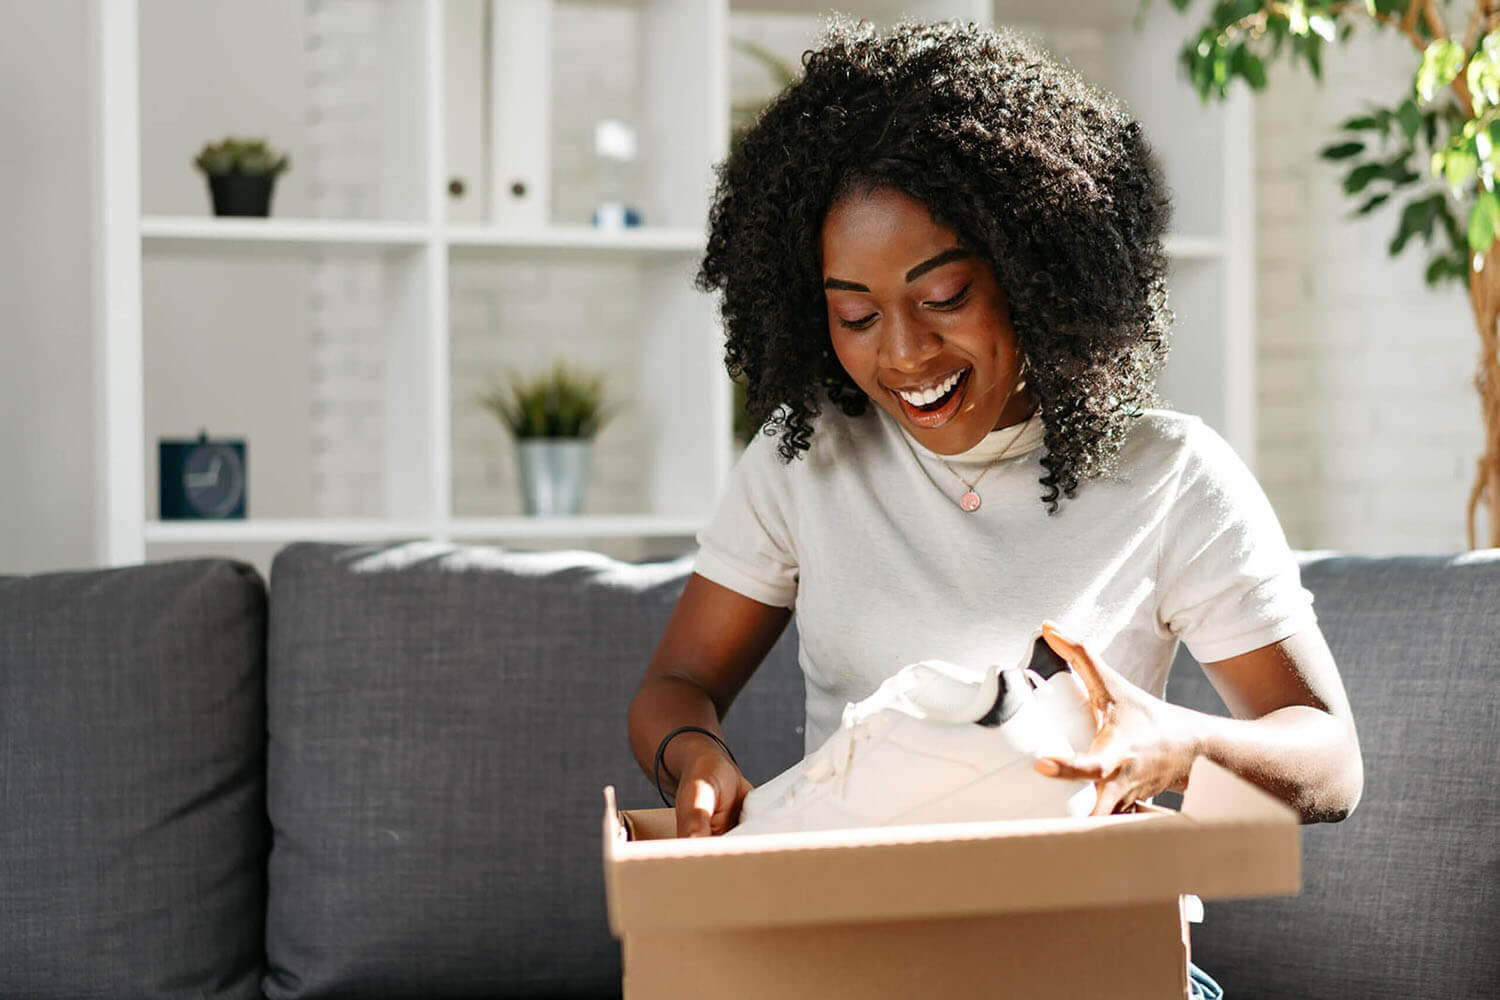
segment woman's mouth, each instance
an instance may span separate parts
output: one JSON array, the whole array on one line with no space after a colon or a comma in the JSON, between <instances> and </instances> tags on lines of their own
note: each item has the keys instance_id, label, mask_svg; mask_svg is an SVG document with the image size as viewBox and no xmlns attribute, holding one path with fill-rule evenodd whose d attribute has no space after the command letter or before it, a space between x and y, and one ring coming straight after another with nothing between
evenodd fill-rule
<instances>
[{"instance_id":1,"label":"woman's mouth","mask_svg":"<svg viewBox=\"0 0 1500 1000\"><path fill-rule=\"evenodd\" d=\"M894 390L890 390L897 399L905 415L912 423L925 428L937 427L949 421L957 413L963 399L967 385L973 370L971 366L960 371L957 379L943 395L926 404L921 405L913 404L901 393Z\"/></svg>"}]
</instances>

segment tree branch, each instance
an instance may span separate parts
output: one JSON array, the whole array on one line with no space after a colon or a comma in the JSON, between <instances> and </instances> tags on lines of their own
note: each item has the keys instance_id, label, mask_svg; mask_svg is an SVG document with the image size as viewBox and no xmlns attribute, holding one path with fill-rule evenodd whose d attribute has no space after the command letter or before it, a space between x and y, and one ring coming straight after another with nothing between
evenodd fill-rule
<instances>
[{"instance_id":1,"label":"tree branch","mask_svg":"<svg viewBox=\"0 0 1500 1000\"><path fill-rule=\"evenodd\" d=\"M1409 35L1413 35L1417 15L1425 5L1425 0L1408 0L1407 8L1400 24L1400 30Z\"/></svg>"},{"instance_id":2,"label":"tree branch","mask_svg":"<svg viewBox=\"0 0 1500 1000\"><path fill-rule=\"evenodd\" d=\"M1422 12L1426 23L1433 37L1433 40L1446 39L1448 35L1436 8L1436 0L1421 0ZM1483 0L1476 0L1477 3Z\"/></svg>"}]
</instances>

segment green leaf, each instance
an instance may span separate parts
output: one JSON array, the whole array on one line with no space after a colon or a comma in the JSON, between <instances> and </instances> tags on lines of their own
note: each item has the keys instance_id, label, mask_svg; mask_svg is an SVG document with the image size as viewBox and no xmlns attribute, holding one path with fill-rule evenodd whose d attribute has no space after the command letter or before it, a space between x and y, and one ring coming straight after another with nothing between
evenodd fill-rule
<instances>
[{"instance_id":1,"label":"green leaf","mask_svg":"<svg viewBox=\"0 0 1500 1000\"><path fill-rule=\"evenodd\" d=\"M1431 101L1438 91L1450 85L1464 66L1465 53L1462 45L1450 39L1438 39L1430 43L1425 50L1415 78L1414 89L1424 103Z\"/></svg>"},{"instance_id":2,"label":"green leaf","mask_svg":"<svg viewBox=\"0 0 1500 1000\"><path fill-rule=\"evenodd\" d=\"M1333 161L1345 159L1359 154L1365 150L1364 143L1354 141L1327 146L1318 153L1321 158Z\"/></svg>"},{"instance_id":3,"label":"green leaf","mask_svg":"<svg viewBox=\"0 0 1500 1000\"><path fill-rule=\"evenodd\" d=\"M1420 233L1430 245L1434 219L1442 196L1438 194L1436 203L1432 197L1414 200L1406 204L1399 219L1397 232L1388 249L1391 256L1399 254L1411 237Z\"/></svg>"},{"instance_id":4,"label":"green leaf","mask_svg":"<svg viewBox=\"0 0 1500 1000\"><path fill-rule=\"evenodd\" d=\"M1382 175L1385 169L1384 165L1380 163L1364 163L1354 168L1346 177L1343 183L1343 188L1346 194L1357 194L1365 188L1370 181Z\"/></svg>"},{"instance_id":5,"label":"green leaf","mask_svg":"<svg viewBox=\"0 0 1500 1000\"><path fill-rule=\"evenodd\" d=\"M1425 283L1429 286L1434 286L1446 278L1463 278L1466 270L1464 263L1456 263L1453 257L1445 255L1435 258L1429 262L1424 275Z\"/></svg>"},{"instance_id":6,"label":"green leaf","mask_svg":"<svg viewBox=\"0 0 1500 1000\"><path fill-rule=\"evenodd\" d=\"M1475 115L1482 115L1486 109L1500 104L1500 37L1491 34L1484 37L1478 50L1470 57L1466 73L1466 79Z\"/></svg>"},{"instance_id":7,"label":"green leaf","mask_svg":"<svg viewBox=\"0 0 1500 1000\"><path fill-rule=\"evenodd\" d=\"M1396 114L1401 128L1406 137L1408 142L1414 142L1417 133L1421 125L1421 113L1416 103L1408 97L1398 108Z\"/></svg>"},{"instance_id":8,"label":"green leaf","mask_svg":"<svg viewBox=\"0 0 1500 1000\"><path fill-rule=\"evenodd\" d=\"M1479 160L1468 146L1434 154L1434 158L1442 157L1442 177L1455 193L1478 171Z\"/></svg>"},{"instance_id":9,"label":"green leaf","mask_svg":"<svg viewBox=\"0 0 1500 1000\"><path fill-rule=\"evenodd\" d=\"M1382 165L1379 176L1397 186L1403 186L1421 179L1421 175L1411 170L1407 160L1414 151L1410 147Z\"/></svg>"},{"instance_id":10,"label":"green leaf","mask_svg":"<svg viewBox=\"0 0 1500 1000\"><path fill-rule=\"evenodd\" d=\"M1387 201L1390 197L1390 192L1384 192L1371 196L1359 206L1359 207L1353 214L1356 216L1364 216L1369 214L1375 208Z\"/></svg>"},{"instance_id":11,"label":"green leaf","mask_svg":"<svg viewBox=\"0 0 1500 1000\"><path fill-rule=\"evenodd\" d=\"M1475 201L1470 213L1467 230L1467 239L1470 249L1477 254L1484 254L1493 243L1495 238L1497 217L1500 217L1500 203L1492 191L1481 191Z\"/></svg>"},{"instance_id":12,"label":"green leaf","mask_svg":"<svg viewBox=\"0 0 1500 1000\"><path fill-rule=\"evenodd\" d=\"M1374 115L1355 116L1345 120L1339 127L1344 130L1355 131L1384 131L1384 126L1380 119Z\"/></svg>"},{"instance_id":13,"label":"green leaf","mask_svg":"<svg viewBox=\"0 0 1500 1000\"><path fill-rule=\"evenodd\" d=\"M1291 34L1298 36L1306 36L1309 31L1309 23L1306 9L1305 0L1290 0L1287 11L1287 18Z\"/></svg>"},{"instance_id":14,"label":"green leaf","mask_svg":"<svg viewBox=\"0 0 1500 1000\"><path fill-rule=\"evenodd\" d=\"M1241 75L1254 90L1261 90L1266 87L1267 79L1265 67L1261 58L1252 52L1246 50L1243 59L1241 70Z\"/></svg>"}]
</instances>

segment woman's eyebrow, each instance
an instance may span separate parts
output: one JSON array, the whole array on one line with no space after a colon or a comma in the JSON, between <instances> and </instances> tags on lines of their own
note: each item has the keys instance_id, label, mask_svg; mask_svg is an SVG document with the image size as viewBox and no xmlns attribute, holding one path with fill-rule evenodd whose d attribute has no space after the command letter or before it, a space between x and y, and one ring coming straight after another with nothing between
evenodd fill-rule
<instances>
[{"instance_id":1,"label":"woman's eyebrow","mask_svg":"<svg viewBox=\"0 0 1500 1000\"><path fill-rule=\"evenodd\" d=\"M943 251L913 267L905 276L905 281L909 283L931 270L952 261L973 256L973 252L961 247L954 247ZM862 284L837 278L826 278L823 288L867 292L871 290Z\"/></svg>"}]
</instances>

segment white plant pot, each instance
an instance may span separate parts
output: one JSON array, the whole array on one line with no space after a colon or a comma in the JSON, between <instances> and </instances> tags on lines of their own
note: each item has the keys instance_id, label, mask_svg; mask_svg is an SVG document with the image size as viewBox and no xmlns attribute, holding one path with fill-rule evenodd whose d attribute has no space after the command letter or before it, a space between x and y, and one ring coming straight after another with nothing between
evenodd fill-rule
<instances>
[{"instance_id":1,"label":"white plant pot","mask_svg":"<svg viewBox=\"0 0 1500 1000\"><path fill-rule=\"evenodd\" d=\"M516 446L525 513L531 516L567 516L577 514L581 508L588 477L592 441L581 438L530 438L516 441Z\"/></svg>"}]
</instances>

